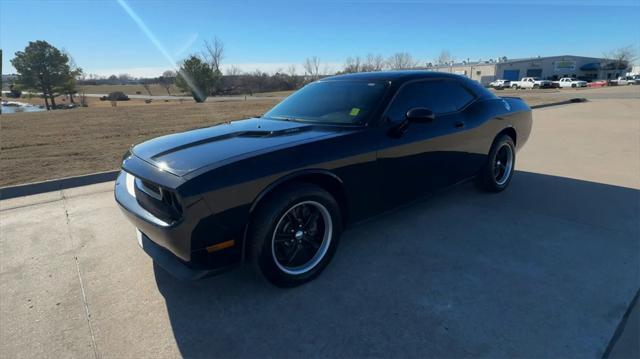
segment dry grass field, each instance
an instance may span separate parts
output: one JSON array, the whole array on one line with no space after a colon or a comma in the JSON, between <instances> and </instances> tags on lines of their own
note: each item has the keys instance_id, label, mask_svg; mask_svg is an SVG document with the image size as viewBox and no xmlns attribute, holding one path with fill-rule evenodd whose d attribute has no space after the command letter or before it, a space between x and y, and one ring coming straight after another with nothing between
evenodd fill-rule
<instances>
[{"instance_id":1,"label":"dry grass field","mask_svg":"<svg viewBox=\"0 0 640 359\"><path fill-rule=\"evenodd\" d=\"M130 146L158 136L207 126L224 121L244 118L261 114L278 102L273 96L287 96L290 92L266 93L247 101L208 101L200 105L192 101L160 100L147 104L142 100L119 101L117 107L111 107L110 101L100 101L96 98L88 98L89 108L31 113L20 113L0 116L0 186L12 185L117 169L122 155ZM499 91L498 95L523 97L532 106L560 100L558 91ZM18 101L42 104L42 99L18 99Z\"/></svg>"},{"instance_id":2,"label":"dry grass field","mask_svg":"<svg viewBox=\"0 0 640 359\"><path fill-rule=\"evenodd\" d=\"M259 115L274 105L278 100L265 99L263 100L197 103L191 102L150 105L107 107L95 107L32 113L20 113L0 116L0 186L32 182L109 170L118 168L123 153L132 145L162 135L209 126L216 123Z\"/></svg>"}]
</instances>

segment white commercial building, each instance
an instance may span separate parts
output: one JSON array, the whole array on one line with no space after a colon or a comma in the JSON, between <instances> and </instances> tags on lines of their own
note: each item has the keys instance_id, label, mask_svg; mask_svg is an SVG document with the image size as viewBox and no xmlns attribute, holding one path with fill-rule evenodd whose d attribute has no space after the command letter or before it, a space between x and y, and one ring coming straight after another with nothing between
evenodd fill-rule
<instances>
[{"instance_id":1,"label":"white commercial building","mask_svg":"<svg viewBox=\"0 0 640 359\"><path fill-rule=\"evenodd\" d=\"M568 55L540 57L521 59L509 59L503 58L496 60L454 63L443 65L426 66L430 70L453 73L463 75L480 82L485 85L496 79L519 80L523 77L536 77L551 80L557 80L563 77L571 77L589 81L614 79L627 73L629 69L627 64L620 64L616 61L602 58L587 57Z\"/></svg>"}]
</instances>

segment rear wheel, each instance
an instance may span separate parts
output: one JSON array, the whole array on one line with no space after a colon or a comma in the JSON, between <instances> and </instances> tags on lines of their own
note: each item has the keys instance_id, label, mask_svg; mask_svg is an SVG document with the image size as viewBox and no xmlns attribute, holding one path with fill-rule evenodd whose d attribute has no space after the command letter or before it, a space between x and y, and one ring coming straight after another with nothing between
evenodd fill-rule
<instances>
[{"instance_id":1,"label":"rear wheel","mask_svg":"<svg viewBox=\"0 0 640 359\"><path fill-rule=\"evenodd\" d=\"M251 258L255 266L266 279L279 287L293 287L311 280L320 274L330 261L337 248L342 227L340 209L334 198L326 191L318 186L302 183L289 186L277 191L264 200L264 205L258 209L251 224L248 239L251 246Z\"/></svg>"},{"instance_id":2,"label":"rear wheel","mask_svg":"<svg viewBox=\"0 0 640 359\"><path fill-rule=\"evenodd\" d=\"M489 153L488 160L478 177L478 183L481 188L487 191L494 192L499 192L505 189L509 184L513 175L515 164L515 146L512 138L507 135L502 135L495 140Z\"/></svg>"}]
</instances>

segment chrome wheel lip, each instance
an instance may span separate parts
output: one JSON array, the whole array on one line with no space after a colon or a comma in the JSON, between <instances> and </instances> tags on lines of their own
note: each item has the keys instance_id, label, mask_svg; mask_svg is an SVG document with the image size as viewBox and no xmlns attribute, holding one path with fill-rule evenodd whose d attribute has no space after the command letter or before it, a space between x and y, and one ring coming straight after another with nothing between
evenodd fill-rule
<instances>
[{"instance_id":1,"label":"chrome wheel lip","mask_svg":"<svg viewBox=\"0 0 640 359\"><path fill-rule=\"evenodd\" d=\"M271 240L271 251L272 257L277 267L282 271L291 275L300 275L308 272L317 266L327 253L331 243L333 231L333 225L331 215L326 207L320 203L315 201L303 201L291 207L285 212L282 215L274 228ZM289 267L281 264L276 255L275 242L277 231L283 221L291 211L302 205L310 205L315 207L320 213L324 222L324 232L322 241L314 256L305 264L295 267Z\"/></svg>"},{"instance_id":2,"label":"chrome wheel lip","mask_svg":"<svg viewBox=\"0 0 640 359\"><path fill-rule=\"evenodd\" d=\"M502 186L507 182L510 177L511 173L513 169L514 157L513 149L508 143L504 143L496 152L496 157L494 160L494 168L498 165L500 161L498 158L498 154L505 148L507 152L507 162L504 166L504 171L501 175L495 176L495 180L497 185Z\"/></svg>"}]
</instances>

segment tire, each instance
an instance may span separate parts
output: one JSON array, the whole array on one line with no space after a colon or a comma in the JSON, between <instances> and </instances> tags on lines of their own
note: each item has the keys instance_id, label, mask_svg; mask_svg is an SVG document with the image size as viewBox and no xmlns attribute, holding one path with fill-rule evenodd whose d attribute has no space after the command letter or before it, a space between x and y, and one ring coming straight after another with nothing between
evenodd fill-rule
<instances>
[{"instance_id":1,"label":"tire","mask_svg":"<svg viewBox=\"0 0 640 359\"><path fill-rule=\"evenodd\" d=\"M302 183L294 183L274 192L266 197L255 213L249 227L248 237L249 255L255 269L274 285L281 287L294 287L305 283L317 277L329 263L338 247L342 226L342 219L339 205L330 193L318 186Z\"/></svg>"},{"instance_id":2,"label":"tire","mask_svg":"<svg viewBox=\"0 0 640 359\"><path fill-rule=\"evenodd\" d=\"M540 87L540 85L534 84L533 87L533 89L539 89Z\"/></svg>"},{"instance_id":3,"label":"tire","mask_svg":"<svg viewBox=\"0 0 640 359\"><path fill-rule=\"evenodd\" d=\"M487 162L478 175L477 182L480 188L486 191L493 192L500 192L507 188L512 178L515 168L516 155L515 146L512 138L507 135L499 135L494 142L489 153ZM507 164L503 164L506 160Z\"/></svg>"}]
</instances>

